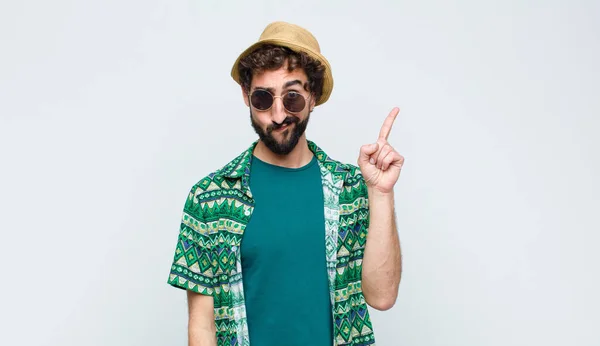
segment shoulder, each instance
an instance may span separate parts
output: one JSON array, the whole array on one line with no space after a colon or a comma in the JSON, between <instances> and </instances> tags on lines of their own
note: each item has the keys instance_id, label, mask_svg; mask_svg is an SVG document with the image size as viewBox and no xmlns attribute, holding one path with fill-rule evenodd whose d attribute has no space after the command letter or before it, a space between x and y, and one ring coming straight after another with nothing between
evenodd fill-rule
<instances>
[{"instance_id":1,"label":"shoulder","mask_svg":"<svg viewBox=\"0 0 600 346\"><path fill-rule=\"evenodd\" d=\"M337 160L329 156L327 156L323 161L324 165L328 168L329 171L343 180L343 187L340 198L344 201L349 203L353 203L358 199L366 199L368 195L368 192L365 180L361 171L357 165Z\"/></svg>"},{"instance_id":2,"label":"shoulder","mask_svg":"<svg viewBox=\"0 0 600 346\"><path fill-rule=\"evenodd\" d=\"M355 187L357 188L361 185L366 184L362 174L360 168L356 165L336 160L328 156L325 164L334 166L335 168L330 171L338 172L342 173L342 177L344 181L344 186L349 187Z\"/></svg>"},{"instance_id":3,"label":"shoulder","mask_svg":"<svg viewBox=\"0 0 600 346\"><path fill-rule=\"evenodd\" d=\"M335 159L327 154L325 151L314 142L309 140L308 143L309 147L317 157L323 166L338 179L341 178L344 183L345 190L350 190L354 196L358 192L366 194L366 184L361 171L357 165L352 164Z\"/></svg>"},{"instance_id":4,"label":"shoulder","mask_svg":"<svg viewBox=\"0 0 600 346\"><path fill-rule=\"evenodd\" d=\"M328 158L329 163L336 166L335 172L340 175L343 180L343 185L339 195L339 199L338 201L342 212L340 216L344 218L350 218L354 220L364 220L369 218L368 210L369 206L368 191L366 182L359 167L356 165L342 162Z\"/></svg>"},{"instance_id":5,"label":"shoulder","mask_svg":"<svg viewBox=\"0 0 600 346\"><path fill-rule=\"evenodd\" d=\"M365 182L364 178L360 169L357 165L349 164L344 164L347 168L348 172L345 182L349 185L354 186L354 185L365 184Z\"/></svg>"},{"instance_id":6,"label":"shoulder","mask_svg":"<svg viewBox=\"0 0 600 346\"><path fill-rule=\"evenodd\" d=\"M230 190L239 187L241 175L238 171L243 171L244 160L247 159L248 151L246 150L231 160L223 166L202 177L193 184L189 192L188 201L190 203L197 204L210 199L211 196L215 196L219 191L226 190Z\"/></svg>"},{"instance_id":7,"label":"shoulder","mask_svg":"<svg viewBox=\"0 0 600 346\"><path fill-rule=\"evenodd\" d=\"M355 201L358 199L368 199L368 192L366 182L360 169L357 165L349 164L345 164L347 167L347 173L344 180L344 184L348 199Z\"/></svg>"}]
</instances>

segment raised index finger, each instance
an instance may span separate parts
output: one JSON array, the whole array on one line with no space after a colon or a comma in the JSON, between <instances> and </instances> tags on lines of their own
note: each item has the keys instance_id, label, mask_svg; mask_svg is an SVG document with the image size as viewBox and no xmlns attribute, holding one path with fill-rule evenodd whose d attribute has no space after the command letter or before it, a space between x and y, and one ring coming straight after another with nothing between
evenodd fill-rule
<instances>
[{"instance_id":1,"label":"raised index finger","mask_svg":"<svg viewBox=\"0 0 600 346\"><path fill-rule=\"evenodd\" d=\"M399 112L399 108L395 107L389 114L386 118L382 127L380 131L379 138L387 140L393 124Z\"/></svg>"}]
</instances>

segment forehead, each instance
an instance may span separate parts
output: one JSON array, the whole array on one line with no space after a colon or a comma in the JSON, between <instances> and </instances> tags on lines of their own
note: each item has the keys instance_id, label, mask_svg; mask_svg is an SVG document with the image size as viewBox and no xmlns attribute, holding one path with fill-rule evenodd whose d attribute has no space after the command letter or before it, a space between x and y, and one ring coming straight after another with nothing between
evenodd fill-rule
<instances>
[{"instance_id":1,"label":"forehead","mask_svg":"<svg viewBox=\"0 0 600 346\"><path fill-rule=\"evenodd\" d=\"M308 81L307 75L303 69L297 68L292 71L288 71L286 64L280 68L276 70L268 70L257 73L254 74L252 80L251 87L256 87L258 86L263 87L272 88L276 90L282 88L286 82L296 80L300 80L303 85Z\"/></svg>"}]
</instances>

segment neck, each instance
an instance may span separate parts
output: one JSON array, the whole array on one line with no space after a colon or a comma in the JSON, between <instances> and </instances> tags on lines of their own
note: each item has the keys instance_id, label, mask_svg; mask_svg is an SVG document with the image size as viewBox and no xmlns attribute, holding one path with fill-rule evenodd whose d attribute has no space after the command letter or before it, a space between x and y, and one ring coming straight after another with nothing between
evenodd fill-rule
<instances>
[{"instance_id":1,"label":"neck","mask_svg":"<svg viewBox=\"0 0 600 346\"><path fill-rule=\"evenodd\" d=\"M299 139L298 143L290 153L286 155L280 155L273 153L260 139L258 142L253 153L259 159L270 164L288 168L299 168L304 166L310 162L313 156L313 152L309 149L305 134Z\"/></svg>"}]
</instances>

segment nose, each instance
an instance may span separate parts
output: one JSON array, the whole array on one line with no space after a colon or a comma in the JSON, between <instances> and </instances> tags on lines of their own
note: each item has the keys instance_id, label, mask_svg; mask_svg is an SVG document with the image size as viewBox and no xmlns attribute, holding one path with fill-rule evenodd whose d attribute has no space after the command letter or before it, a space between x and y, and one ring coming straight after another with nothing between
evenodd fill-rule
<instances>
[{"instance_id":1,"label":"nose","mask_svg":"<svg viewBox=\"0 0 600 346\"><path fill-rule=\"evenodd\" d=\"M287 116L283 103L283 101L281 97L275 97L273 103L274 101L272 108L271 107L272 115L272 120L277 123L280 124L284 121Z\"/></svg>"}]
</instances>

